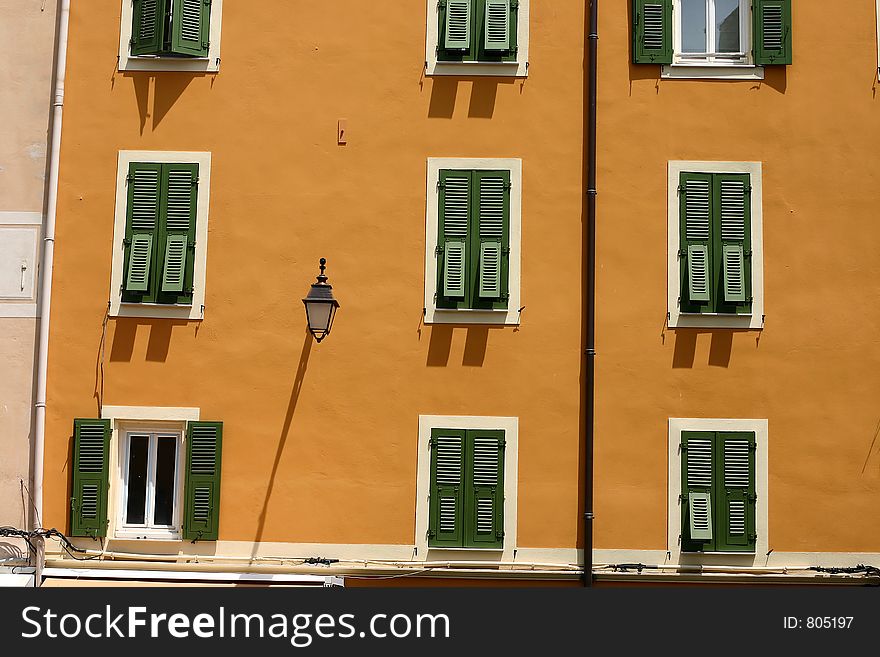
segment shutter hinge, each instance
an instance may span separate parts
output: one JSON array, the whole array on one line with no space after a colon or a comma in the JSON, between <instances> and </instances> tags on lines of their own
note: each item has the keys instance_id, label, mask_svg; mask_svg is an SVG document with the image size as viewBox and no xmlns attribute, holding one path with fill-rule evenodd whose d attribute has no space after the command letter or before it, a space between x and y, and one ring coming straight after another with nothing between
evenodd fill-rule
<instances>
[{"instance_id":1,"label":"shutter hinge","mask_svg":"<svg viewBox=\"0 0 880 657\"><path fill-rule=\"evenodd\" d=\"M189 242L188 240L187 244L187 248L191 250L195 248L196 244L196 242L195 241Z\"/></svg>"},{"instance_id":2,"label":"shutter hinge","mask_svg":"<svg viewBox=\"0 0 880 657\"><path fill-rule=\"evenodd\" d=\"M445 182L441 181L438 180L437 185L437 189L445 188L446 185Z\"/></svg>"},{"instance_id":3,"label":"shutter hinge","mask_svg":"<svg viewBox=\"0 0 880 657\"><path fill-rule=\"evenodd\" d=\"M497 531L496 534L496 539L502 539L504 536L504 532L502 531Z\"/></svg>"},{"instance_id":4,"label":"shutter hinge","mask_svg":"<svg viewBox=\"0 0 880 657\"><path fill-rule=\"evenodd\" d=\"M499 441L499 448L502 449L506 448L506 440L502 439L503 440Z\"/></svg>"},{"instance_id":5,"label":"shutter hinge","mask_svg":"<svg viewBox=\"0 0 880 657\"><path fill-rule=\"evenodd\" d=\"M509 299L510 297L508 293L504 293L500 295L500 299L503 301L509 301Z\"/></svg>"},{"instance_id":6,"label":"shutter hinge","mask_svg":"<svg viewBox=\"0 0 880 657\"><path fill-rule=\"evenodd\" d=\"M436 439L434 438L430 438L428 442L429 448L433 448L436 447Z\"/></svg>"},{"instance_id":7,"label":"shutter hinge","mask_svg":"<svg viewBox=\"0 0 880 657\"><path fill-rule=\"evenodd\" d=\"M509 182L504 183L504 189L506 190L510 190L512 187L512 183L508 181Z\"/></svg>"},{"instance_id":8,"label":"shutter hinge","mask_svg":"<svg viewBox=\"0 0 880 657\"><path fill-rule=\"evenodd\" d=\"M126 180L130 182L134 180L135 178L133 174L131 173L130 173L126 175Z\"/></svg>"},{"instance_id":9,"label":"shutter hinge","mask_svg":"<svg viewBox=\"0 0 880 657\"><path fill-rule=\"evenodd\" d=\"M679 502L680 505L688 500L687 494L681 494L678 496Z\"/></svg>"},{"instance_id":10,"label":"shutter hinge","mask_svg":"<svg viewBox=\"0 0 880 657\"><path fill-rule=\"evenodd\" d=\"M132 240L128 238L124 238L123 241L123 245L126 246L131 246L132 242Z\"/></svg>"},{"instance_id":11,"label":"shutter hinge","mask_svg":"<svg viewBox=\"0 0 880 657\"><path fill-rule=\"evenodd\" d=\"M446 0L438 0L438 1L437 5L438 9L442 9L446 8L447 5Z\"/></svg>"},{"instance_id":12,"label":"shutter hinge","mask_svg":"<svg viewBox=\"0 0 880 657\"><path fill-rule=\"evenodd\" d=\"M744 253L744 257L752 258L753 252L750 250L749 250Z\"/></svg>"},{"instance_id":13,"label":"shutter hinge","mask_svg":"<svg viewBox=\"0 0 880 657\"><path fill-rule=\"evenodd\" d=\"M679 195L685 195L685 190L684 186L680 184L677 188L677 191Z\"/></svg>"},{"instance_id":14,"label":"shutter hinge","mask_svg":"<svg viewBox=\"0 0 880 657\"><path fill-rule=\"evenodd\" d=\"M444 252L444 248L441 246L439 245L435 247L435 254L438 255L443 253Z\"/></svg>"},{"instance_id":15,"label":"shutter hinge","mask_svg":"<svg viewBox=\"0 0 880 657\"><path fill-rule=\"evenodd\" d=\"M518 10L519 6L519 4L518 0L513 0L513 2L511 2L510 6L512 10Z\"/></svg>"},{"instance_id":16,"label":"shutter hinge","mask_svg":"<svg viewBox=\"0 0 880 657\"><path fill-rule=\"evenodd\" d=\"M202 43L202 47L206 49L209 48L210 43L209 41L205 41Z\"/></svg>"},{"instance_id":17,"label":"shutter hinge","mask_svg":"<svg viewBox=\"0 0 880 657\"><path fill-rule=\"evenodd\" d=\"M752 191L752 189L751 185L748 185L744 187L744 193L751 193Z\"/></svg>"},{"instance_id":18,"label":"shutter hinge","mask_svg":"<svg viewBox=\"0 0 880 657\"><path fill-rule=\"evenodd\" d=\"M433 538L436 537L436 533L433 529L428 531L428 536L429 538Z\"/></svg>"},{"instance_id":19,"label":"shutter hinge","mask_svg":"<svg viewBox=\"0 0 880 657\"><path fill-rule=\"evenodd\" d=\"M70 506L71 510L76 510L76 499L75 497L71 497L70 502L71 502Z\"/></svg>"},{"instance_id":20,"label":"shutter hinge","mask_svg":"<svg viewBox=\"0 0 880 657\"><path fill-rule=\"evenodd\" d=\"M502 247L501 251L503 255L509 255L510 252L510 248L508 247Z\"/></svg>"},{"instance_id":21,"label":"shutter hinge","mask_svg":"<svg viewBox=\"0 0 880 657\"><path fill-rule=\"evenodd\" d=\"M747 298L747 303L753 303L754 298L755 297L751 296Z\"/></svg>"},{"instance_id":22,"label":"shutter hinge","mask_svg":"<svg viewBox=\"0 0 880 657\"><path fill-rule=\"evenodd\" d=\"M746 496L748 500L753 502L757 500L757 494L755 493L747 493Z\"/></svg>"},{"instance_id":23,"label":"shutter hinge","mask_svg":"<svg viewBox=\"0 0 880 657\"><path fill-rule=\"evenodd\" d=\"M192 184L197 186L199 183L199 177L197 176L195 176L192 181Z\"/></svg>"},{"instance_id":24,"label":"shutter hinge","mask_svg":"<svg viewBox=\"0 0 880 657\"><path fill-rule=\"evenodd\" d=\"M686 249L679 249L677 254L679 258L687 256L686 255Z\"/></svg>"}]
</instances>

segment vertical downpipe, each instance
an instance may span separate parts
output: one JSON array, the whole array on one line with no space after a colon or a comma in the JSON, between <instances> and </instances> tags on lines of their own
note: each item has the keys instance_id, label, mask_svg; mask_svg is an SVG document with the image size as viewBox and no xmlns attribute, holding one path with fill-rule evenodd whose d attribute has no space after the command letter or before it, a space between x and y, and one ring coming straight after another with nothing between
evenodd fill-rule
<instances>
[{"instance_id":1,"label":"vertical downpipe","mask_svg":"<svg viewBox=\"0 0 880 657\"><path fill-rule=\"evenodd\" d=\"M586 338L585 355L585 398L584 403L585 445L584 500L584 587L593 587L593 560L592 556L593 540L593 461L594 439L594 363L596 354L595 347L595 246L596 224L597 98L598 4L598 0L587 0L589 7L588 61L587 174L587 212L585 280L586 286L585 313L584 317Z\"/></svg>"}]
</instances>

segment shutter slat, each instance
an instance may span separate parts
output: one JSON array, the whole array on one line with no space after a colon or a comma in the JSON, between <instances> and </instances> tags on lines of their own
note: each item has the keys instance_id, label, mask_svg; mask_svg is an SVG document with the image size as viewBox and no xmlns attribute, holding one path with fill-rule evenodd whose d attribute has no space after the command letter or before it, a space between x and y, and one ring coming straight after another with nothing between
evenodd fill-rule
<instances>
[{"instance_id":1,"label":"shutter slat","mask_svg":"<svg viewBox=\"0 0 880 657\"><path fill-rule=\"evenodd\" d=\"M738 245L723 245L722 250L723 258L724 293L726 302L744 302L746 299L745 286L745 276L744 255L742 246Z\"/></svg>"},{"instance_id":2,"label":"shutter slat","mask_svg":"<svg viewBox=\"0 0 880 657\"><path fill-rule=\"evenodd\" d=\"M708 247L703 245L690 245L687 250L687 264L689 276L689 297L691 301L710 301L710 276L708 258Z\"/></svg>"},{"instance_id":3,"label":"shutter slat","mask_svg":"<svg viewBox=\"0 0 880 657\"><path fill-rule=\"evenodd\" d=\"M187 170L171 170L168 174L166 229L177 231L189 231L194 210L195 196L194 190L195 182L192 171Z\"/></svg>"},{"instance_id":4,"label":"shutter slat","mask_svg":"<svg viewBox=\"0 0 880 657\"><path fill-rule=\"evenodd\" d=\"M136 234L132 236L130 249L128 274L126 280L126 291L145 292L149 290L149 277L152 259L153 243L153 234Z\"/></svg>"},{"instance_id":5,"label":"shutter slat","mask_svg":"<svg viewBox=\"0 0 880 657\"><path fill-rule=\"evenodd\" d=\"M466 250L465 241L447 241L444 252L443 295L447 297L464 297L465 293L465 282Z\"/></svg>"},{"instance_id":6,"label":"shutter slat","mask_svg":"<svg viewBox=\"0 0 880 657\"><path fill-rule=\"evenodd\" d=\"M783 47L783 14L782 7L778 5L769 5L764 8L762 19L764 42L765 49L770 50L781 50Z\"/></svg>"},{"instance_id":7,"label":"shutter slat","mask_svg":"<svg viewBox=\"0 0 880 657\"><path fill-rule=\"evenodd\" d=\"M664 38L664 27L663 6L660 4L646 4L644 7L644 28L643 43L646 50L657 50L662 49Z\"/></svg>"},{"instance_id":8,"label":"shutter slat","mask_svg":"<svg viewBox=\"0 0 880 657\"><path fill-rule=\"evenodd\" d=\"M501 295L501 260L502 254L500 241L498 242L485 242L481 243L480 267L480 285L479 294L481 298L499 298Z\"/></svg>"},{"instance_id":9,"label":"shutter slat","mask_svg":"<svg viewBox=\"0 0 880 657\"><path fill-rule=\"evenodd\" d=\"M487 51L504 51L510 49L510 0L486 0L484 46Z\"/></svg>"},{"instance_id":10,"label":"shutter slat","mask_svg":"<svg viewBox=\"0 0 880 657\"><path fill-rule=\"evenodd\" d=\"M162 292L179 292L183 291L186 264L187 242L187 235L168 235L166 239L166 247L162 285Z\"/></svg>"},{"instance_id":11,"label":"shutter slat","mask_svg":"<svg viewBox=\"0 0 880 657\"><path fill-rule=\"evenodd\" d=\"M710 184L708 180L688 180L685 185L686 229L687 240L697 240L701 241L709 239L711 213L710 206Z\"/></svg>"},{"instance_id":12,"label":"shutter slat","mask_svg":"<svg viewBox=\"0 0 880 657\"><path fill-rule=\"evenodd\" d=\"M683 256L686 260L683 272L687 286L687 293L681 296L690 303L699 305L711 302L712 294L712 275L710 257L711 252L712 188L711 178L704 174L683 173L681 179L680 194L683 211Z\"/></svg>"},{"instance_id":13,"label":"shutter slat","mask_svg":"<svg viewBox=\"0 0 880 657\"><path fill-rule=\"evenodd\" d=\"M689 520L690 524L690 538L693 540L712 540L712 532L711 493L691 492L688 496L688 500L690 512Z\"/></svg>"},{"instance_id":14,"label":"shutter slat","mask_svg":"<svg viewBox=\"0 0 880 657\"><path fill-rule=\"evenodd\" d=\"M132 187L130 217L131 226L134 231L152 231L157 227L159 212L159 190L160 170L156 168L142 168L133 164L130 183Z\"/></svg>"},{"instance_id":15,"label":"shutter slat","mask_svg":"<svg viewBox=\"0 0 880 657\"><path fill-rule=\"evenodd\" d=\"M713 452L712 441L708 439L692 439L687 442L687 483L688 487L697 488L711 488L712 482L712 470Z\"/></svg>"},{"instance_id":16,"label":"shutter slat","mask_svg":"<svg viewBox=\"0 0 880 657\"><path fill-rule=\"evenodd\" d=\"M450 50L466 50L470 48L471 36L471 0L447 0L445 28L444 48Z\"/></svg>"}]
</instances>

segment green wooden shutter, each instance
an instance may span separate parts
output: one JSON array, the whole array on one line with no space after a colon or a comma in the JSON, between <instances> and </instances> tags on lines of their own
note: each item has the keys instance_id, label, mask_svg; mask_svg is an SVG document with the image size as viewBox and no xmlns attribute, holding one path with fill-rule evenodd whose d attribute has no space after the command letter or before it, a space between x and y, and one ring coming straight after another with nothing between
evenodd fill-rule
<instances>
[{"instance_id":1,"label":"green wooden shutter","mask_svg":"<svg viewBox=\"0 0 880 657\"><path fill-rule=\"evenodd\" d=\"M468 430L467 435L467 487L465 505L466 515L464 547L480 548L502 548L504 535L503 526L505 434L503 430Z\"/></svg>"},{"instance_id":2,"label":"green wooden shutter","mask_svg":"<svg viewBox=\"0 0 880 657\"><path fill-rule=\"evenodd\" d=\"M750 208L751 191L749 174L714 174L716 204L720 209L714 245L714 256L719 264L717 277L720 281L720 289L715 291L717 298L716 311L734 313L740 311L748 311L751 303L751 259L750 240L751 234Z\"/></svg>"},{"instance_id":3,"label":"green wooden shutter","mask_svg":"<svg viewBox=\"0 0 880 657\"><path fill-rule=\"evenodd\" d=\"M681 232L679 257L681 261L681 280L680 303L683 312L705 312L711 309L712 267L713 258L711 250L712 198L712 176L707 174L685 172L681 174L679 190Z\"/></svg>"},{"instance_id":4,"label":"green wooden shutter","mask_svg":"<svg viewBox=\"0 0 880 657\"><path fill-rule=\"evenodd\" d=\"M633 63L640 64L671 64L673 57L672 34L672 0L633 0L632 10L633 24L633 37L632 51Z\"/></svg>"},{"instance_id":5,"label":"green wooden shutter","mask_svg":"<svg viewBox=\"0 0 880 657\"><path fill-rule=\"evenodd\" d=\"M440 217L438 259L438 305L442 306L444 301L453 307L465 300L468 277L468 244L470 233L469 227L471 208L471 173L467 171L443 170L440 172L439 195L439 211Z\"/></svg>"},{"instance_id":6,"label":"green wooden shutter","mask_svg":"<svg viewBox=\"0 0 880 657\"><path fill-rule=\"evenodd\" d=\"M717 528L716 551L754 551L756 542L755 515L756 498L755 489L755 434L740 432L720 432L718 436L716 445L716 504Z\"/></svg>"},{"instance_id":7,"label":"green wooden shutter","mask_svg":"<svg viewBox=\"0 0 880 657\"><path fill-rule=\"evenodd\" d=\"M164 243L160 261L161 281L160 292L165 293L172 293L170 298L160 300L172 303L191 302L194 255L194 244L198 187L198 164L163 164L163 181L165 192L161 201Z\"/></svg>"},{"instance_id":8,"label":"green wooden shutter","mask_svg":"<svg viewBox=\"0 0 880 657\"><path fill-rule=\"evenodd\" d=\"M217 540L220 512L221 457L222 447L222 422L189 422L187 429L187 453L185 478L183 538L187 540Z\"/></svg>"},{"instance_id":9,"label":"green wooden shutter","mask_svg":"<svg viewBox=\"0 0 880 657\"><path fill-rule=\"evenodd\" d=\"M485 24L483 48L487 51L505 51L510 50L511 10L511 0L486 0L484 26Z\"/></svg>"},{"instance_id":10,"label":"green wooden shutter","mask_svg":"<svg viewBox=\"0 0 880 657\"><path fill-rule=\"evenodd\" d=\"M109 479L109 446L111 430L109 420L95 419L74 419L74 437L72 479L70 535L78 537L106 537Z\"/></svg>"},{"instance_id":11,"label":"green wooden shutter","mask_svg":"<svg viewBox=\"0 0 880 657\"><path fill-rule=\"evenodd\" d=\"M787 65L792 63L792 23L791 0L753 0L753 21L754 59L756 64L763 65Z\"/></svg>"},{"instance_id":12,"label":"green wooden shutter","mask_svg":"<svg viewBox=\"0 0 880 657\"><path fill-rule=\"evenodd\" d=\"M681 506L682 528L682 551L710 551L714 549L714 538L712 514L714 499L714 432L682 432L681 452L682 456L682 485Z\"/></svg>"},{"instance_id":13,"label":"green wooden shutter","mask_svg":"<svg viewBox=\"0 0 880 657\"><path fill-rule=\"evenodd\" d=\"M207 57L209 45L210 18L211 0L175 0L173 7L173 13L171 43L171 52L178 54L200 57Z\"/></svg>"},{"instance_id":14,"label":"green wooden shutter","mask_svg":"<svg viewBox=\"0 0 880 657\"><path fill-rule=\"evenodd\" d=\"M431 471L430 490L429 547L459 547L463 545L464 504L465 496L464 473L466 434L465 430L434 428L431 435Z\"/></svg>"},{"instance_id":15,"label":"green wooden shutter","mask_svg":"<svg viewBox=\"0 0 880 657\"><path fill-rule=\"evenodd\" d=\"M468 50L471 44L472 14L471 0L446 0L443 44L443 48L449 50Z\"/></svg>"},{"instance_id":16,"label":"green wooden shutter","mask_svg":"<svg viewBox=\"0 0 880 657\"><path fill-rule=\"evenodd\" d=\"M159 221L161 165L157 163L131 163L129 167L125 240L124 265L123 299L127 301L140 301L149 291L153 273Z\"/></svg>"},{"instance_id":17,"label":"green wooden shutter","mask_svg":"<svg viewBox=\"0 0 880 657\"><path fill-rule=\"evenodd\" d=\"M130 47L132 55L158 55L162 49L165 21L164 0L134 0Z\"/></svg>"},{"instance_id":18,"label":"green wooden shutter","mask_svg":"<svg viewBox=\"0 0 880 657\"><path fill-rule=\"evenodd\" d=\"M474 254L478 259L478 298L493 302L493 307L506 307L508 294L509 245L510 185L510 171L476 171L474 175L474 183L477 187L478 207L478 223L479 243L478 252Z\"/></svg>"}]
</instances>

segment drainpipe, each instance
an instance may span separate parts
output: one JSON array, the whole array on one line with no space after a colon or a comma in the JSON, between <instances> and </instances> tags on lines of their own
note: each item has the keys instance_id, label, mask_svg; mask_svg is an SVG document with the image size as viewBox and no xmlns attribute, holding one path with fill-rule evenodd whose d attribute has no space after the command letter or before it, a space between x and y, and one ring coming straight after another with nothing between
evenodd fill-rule
<instances>
[{"instance_id":1,"label":"drainpipe","mask_svg":"<svg viewBox=\"0 0 880 657\"><path fill-rule=\"evenodd\" d=\"M585 323L586 345L584 418L585 426L584 517L584 572L583 581L585 587L593 587L593 560L592 556L593 538L593 462L594 440L594 363L596 354L595 347L595 249L596 221L597 101L598 0L587 0L589 5L588 62L587 173L587 209L585 283Z\"/></svg>"},{"instance_id":2,"label":"drainpipe","mask_svg":"<svg viewBox=\"0 0 880 657\"><path fill-rule=\"evenodd\" d=\"M59 0L58 7L59 14L55 63L55 79L51 130L47 211L41 265L40 310L35 411L34 480L33 491L35 514L33 524L35 528L41 526L43 519L43 470L46 417L47 371L51 297L59 173L59 164L68 36L70 0ZM38 571L42 555L42 540L39 548Z\"/></svg>"}]
</instances>

